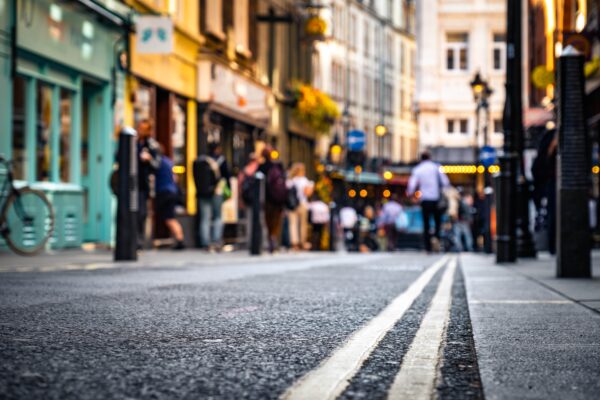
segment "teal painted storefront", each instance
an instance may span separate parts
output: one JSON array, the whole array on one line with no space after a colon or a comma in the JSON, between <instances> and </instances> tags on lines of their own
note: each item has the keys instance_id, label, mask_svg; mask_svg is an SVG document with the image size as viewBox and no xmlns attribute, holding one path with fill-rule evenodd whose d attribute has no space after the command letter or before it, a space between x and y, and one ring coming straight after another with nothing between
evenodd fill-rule
<instances>
[{"instance_id":1,"label":"teal painted storefront","mask_svg":"<svg viewBox=\"0 0 600 400\"><path fill-rule=\"evenodd\" d=\"M10 31L10 11L6 5L16 3L17 50L16 75L11 81L10 58L2 59L2 87L9 87L0 93L2 129L0 152L8 158L17 160L14 169L20 184L26 184L44 191L52 202L56 218L55 231L50 243L53 248L78 247L84 241L110 243L113 199L108 183L114 159L114 102L122 96L124 80L115 67L116 54L126 33L121 27L99 22L100 18L87 8L70 3L45 0L19 0L15 2L0 0L6 7L0 10L1 29Z\"/></svg>"}]
</instances>

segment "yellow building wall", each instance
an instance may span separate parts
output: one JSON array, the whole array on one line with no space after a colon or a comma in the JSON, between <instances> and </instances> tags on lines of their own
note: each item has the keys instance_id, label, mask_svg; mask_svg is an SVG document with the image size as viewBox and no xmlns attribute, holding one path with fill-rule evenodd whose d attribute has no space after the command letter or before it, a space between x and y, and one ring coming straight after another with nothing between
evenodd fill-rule
<instances>
[{"instance_id":1,"label":"yellow building wall","mask_svg":"<svg viewBox=\"0 0 600 400\"><path fill-rule=\"evenodd\" d=\"M174 21L174 40L172 53L167 55L160 55L138 54L136 50L136 34L130 34L130 40L131 71L133 76L128 77L125 94L124 115L125 123L131 126L133 122L133 105L131 101L131 95L136 85L136 76L187 98L186 154L187 162L187 190L186 203L188 214L196 214L196 192L192 172L192 166L197 154L197 78L197 61L200 47L203 41L199 32L199 2L188 0L127 0L126 3L142 14L146 13L166 15L170 13ZM173 4L180 8L174 10Z\"/></svg>"}]
</instances>

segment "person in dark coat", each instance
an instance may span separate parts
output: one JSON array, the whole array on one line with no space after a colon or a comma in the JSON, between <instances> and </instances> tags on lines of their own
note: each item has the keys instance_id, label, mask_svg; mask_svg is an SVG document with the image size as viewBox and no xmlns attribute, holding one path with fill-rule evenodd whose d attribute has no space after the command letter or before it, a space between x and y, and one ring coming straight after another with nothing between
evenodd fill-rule
<instances>
[{"instance_id":1,"label":"person in dark coat","mask_svg":"<svg viewBox=\"0 0 600 400\"><path fill-rule=\"evenodd\" d=\"M138 138L137 148L138 162L138 248L143 248L145 243L145 230L148 213L148 207L147 205L151 190L150 183L150 176L155 174L160 165L160 148L159 144L152 136L153 128L153 124L151 120L146 118L139 121L137 128Z\"/></svg>"}]
</instances>

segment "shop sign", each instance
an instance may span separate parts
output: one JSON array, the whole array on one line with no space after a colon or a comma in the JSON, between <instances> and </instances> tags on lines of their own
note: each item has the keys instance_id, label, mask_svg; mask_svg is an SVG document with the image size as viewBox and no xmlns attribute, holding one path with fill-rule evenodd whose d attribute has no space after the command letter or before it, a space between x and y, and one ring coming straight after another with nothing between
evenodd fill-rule
<instances>
[{"instance_id":1,"label":"shop sign","mask_svg":"<svg viewBox=\"0 0 600 400\"><path fill-rule=\"evenodd\" d=\"M170 17L154 16L139 16L136 21L137 40L136 51L140 54L170 54L173 50L173 22Z\"/></svg>"},{"instance_id":2,"label":"shop sign","mask_svg":"<svg viewBox=\"0 0 600 400\"><path fill-rule=\"evenodd\" d=\"M65 2L51 2L47 0L38 0L29 2L27 7L17 7L17 36L18 46L46 58L75 68L92 75L107 79L111 78L110 73L113 61L113 45L118 37L116 33L95 22L91 14L79 12L79 9Z\"/></svg>"},{"instance_id":3,"label":"shop sign","mask_svg":"<svg viewBox=\"0 0 600 400\"><path fill-rule=\"evenodd\" d=\"M200 91L201 97L201 101L212 101L247 115L259 121L267 122L270 118L269 97L269 91L259 85L221 65L212 63L214 64L210 64L212 78L209 93L205 90ZM200 78L203 78L202 72L210 73L209 71L201 66L200 71Z\"/></svg>"}]
</instances>

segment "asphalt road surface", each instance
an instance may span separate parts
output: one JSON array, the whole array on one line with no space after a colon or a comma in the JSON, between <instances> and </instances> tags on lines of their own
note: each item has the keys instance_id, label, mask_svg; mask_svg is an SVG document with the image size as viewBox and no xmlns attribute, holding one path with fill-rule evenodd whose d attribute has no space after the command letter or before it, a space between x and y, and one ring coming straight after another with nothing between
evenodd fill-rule
<instances>
[{"instance_id":1,"label":"asphalt road surface","mask_svg":"<svg viewBox=\"0 0 600 400\"><path fill-rule=\"evenodd\" d=\"M482 399L484 395L474 343L461 261L457 256L429 256L417 253L390 254L254 259L241 258L210 263L194 262L163 262L140 267L76 268L0 273L0 398L97 399L117 398L252 399L433 399Z\"/></svg>"}]
</instances>

